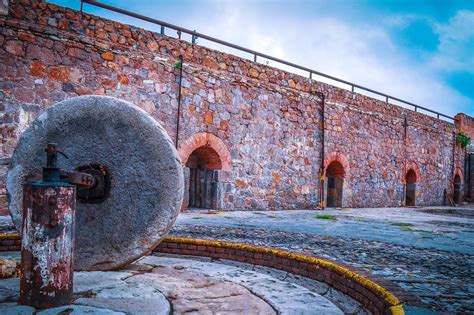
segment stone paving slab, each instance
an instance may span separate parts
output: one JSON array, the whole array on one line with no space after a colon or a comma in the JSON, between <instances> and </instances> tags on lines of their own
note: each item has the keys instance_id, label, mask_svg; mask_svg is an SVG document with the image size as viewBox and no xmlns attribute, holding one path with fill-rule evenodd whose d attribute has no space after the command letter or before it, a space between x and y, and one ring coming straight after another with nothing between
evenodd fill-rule
<instances>
[{"instance_id":1,"label":"stone paving slab","mask_svg":"<svg viewBox=\"0 0 474 315\"><path fill-rule=\"evenodd\" d=\"M284 281L277 279L271 275L262 273L245 268L196 260L172 257L149 256L139 262L158 266L152 271L162 274L169 268L182 270L193 273L200 273L212 279L217 279L237 283L245 287L255 294L259 296L272 305L275 310L280 314L292 314L296 313L307 314L315 312L321 314L344 314L341 310L329 300L321 295L295 283L288 281Z\"/></svg>"},{"instance_id":2,"label":"stone paving slab","mask_svg":"<svg viewBox=\"0 0 474 315\"><path fill-rule=\"evenodd\" d=\"M324 283L303 284L272 268L258 269L251 265L228 261L224 263L195 257L156 255L145 257L121 271L97 272L76 272L74 290L76 299L72 305L35 312L32 308L16 305L19 289L19 278L0 279L0 314L158 314L314 314L367 314L358 303L341 294L334 304L333 297Z\"/></svg>"},{"instance_id":3,"label":"stone paving slab","mask_svg":"<svg viewBox=\"0 0 474 315\"><path fill-rule=\"evenodd\" d=\"M432 311L451 313L474 313L474 223L474 208L429 207L425 208L336 209L320 211L307 210L277 211L234 211L221 214L206 214L206 211L191 211L181 214L171 232L171 236L177 236L219 240L280 248L317 256L361 268L374 275L381 276L398 284L426 304ZM420 308L414 308L416 314L421 314ZM324 214L326 219L316 217Z\"/></svg>"}]
</instances>

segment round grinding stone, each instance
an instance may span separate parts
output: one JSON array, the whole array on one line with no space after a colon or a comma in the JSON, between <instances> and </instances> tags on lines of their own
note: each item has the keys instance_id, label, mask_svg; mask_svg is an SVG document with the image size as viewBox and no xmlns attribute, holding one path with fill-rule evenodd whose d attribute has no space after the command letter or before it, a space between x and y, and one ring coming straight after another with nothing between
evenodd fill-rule
<instances>
[{"instance_id":1,"label":"round grinding stone","mask_svg":"<svg viewBox=\"0 0 474 315\"><path fill-rule=\"evenodd\" d=\"M76 203L75 254L75 270L109 270L121 267L149 252L156 247L171 228L180 210L183 194L183 172L178 154L170 138L160 124L141 109L125 101L109 97L97 96L85 96L68 99L51 107L38 117L22 135L11 159L7 180L9 207L16 228L21 232L23 185L32 180L41 180L42 169L46 164L46 155L45 150L47 143L57 143L57 147L69 157L58 156L58 167L66 171L81 170L93 167L106 174L108 191L103 197L94 200L78 199Z\"/></svg>"}]
</instances>

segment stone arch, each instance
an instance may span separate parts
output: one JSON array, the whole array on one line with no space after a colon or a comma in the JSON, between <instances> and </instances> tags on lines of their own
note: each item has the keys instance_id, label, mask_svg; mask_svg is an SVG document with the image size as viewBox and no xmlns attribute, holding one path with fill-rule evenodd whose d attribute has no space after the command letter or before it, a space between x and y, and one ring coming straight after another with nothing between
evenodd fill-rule
<instances>
[{"instance_id":1,"label":"stone arch","mask_svg":"<svg viewBox=\"0 0 474 315\"><path fill-rule=\"evenodd\" d=\"M330 152L332 153L328 154L325 160L324 165L324 176L326 176L326 173L331 163L336 162L340 163L340 164L344 170L344 178L348 178L350 175L350 168L349 161L347 156L341 153L335 152Z\"/></svg>"},{"instance_id":2,"label":"stone arch","mask_svg":"<svg viewBox=\"0 0 474 315\"><path fill-rule=\"evenodd\" d=\"M402 180L406 185L406 177L407 173L411 170L415 173L416 177L416 182L419 182L421 177L420 174L418 166L419 165L415 162L411 161L406 164L405 167Z\"/></svg>"},{"instance_id":3,"label":"stone arch","mask_svg":"<svg viewBox=\"0 0 474 315\"><path fill-rule=\"evenodd\" d=\"M461 183L465 182L464 181L463 172L461 168L460 167L456 167L455 171L454 172L453 183L454 181L454 177L459 176Z\"/></svg>"},{"instance_id":4,"label":"stone arch","mask_svg":"<svg viewBox=\"0 0 474 315\"><path fill-rule=\"evenodd\" d=\"M210 133L206 133L198 133L185 140L181 145L178 151L183 165L187 165L186 164L192 153L197 150L201 150L204 155L206 149L211 155L215 152L219 158L221 165L220 169L227 171L231 171L231 158L230 153L226 145L221 139Z\"/></svg>"},{"instance_id":5,"label":"stone arch","mask_svg":"<svg viewBox=\"0 0 474 315\"><path fill-rule=\"evenodd\" d=\"M347 189L343 189L348 186L349 170L349 164L347 156L334 152L329 154L325 160L324 167L325 186L324 188L325 192L324 195L325 205L328 207L342 207L346 204L345 200L347 199Z\"/></svg>"}]
</instances>

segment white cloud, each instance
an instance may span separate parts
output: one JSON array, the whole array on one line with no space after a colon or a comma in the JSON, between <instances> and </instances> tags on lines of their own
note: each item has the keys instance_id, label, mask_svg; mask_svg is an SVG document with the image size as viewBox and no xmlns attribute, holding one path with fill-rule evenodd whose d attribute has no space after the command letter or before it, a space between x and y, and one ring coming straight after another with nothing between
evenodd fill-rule
<instances>
[{"instance_id":1,"label":"white cloud","mask_svg":"<svg viewBox=\"0 0 474 315\"><path fill-rule=\"evenodd\" d=\"M214 13L195 12L192 18L186 18L186 24L197 25L201 32L280 58L365 86L452 116L461 110L470 111L467 107L472 101L444 83L442 79L429 62L421 63L411 60L407 54L395 44L387 31L374 20L357 29L350 21L320 16L313 16L307 19L288 18L283 21L266 15L262 7L250 8L231 2L222 2ZM464 39L460 33L470 15L462 14L447 26L438 28L446 38L445 42ZM442 51L454 51L450 45L444 44ZM222 46L212 45L216 48L222 50ZM273 61L269 65L278 66ZM327 80L321 80L330 83L335 83ZM242 55L249 58L248 54Z\"/></svg>"},{"instance_id":2,"label":"white cloud","mask_svg":"<svg viewBox=\"0 0 474 315\"><path fill-rule=\"evenodd\" d=\"M466 71L474 73L474 11L460 11L446 24L439 24L435 26L435 30L439 34L440 42L437 53L432 62L434 67L444 71Z\"/></svg>"}]
</instances>

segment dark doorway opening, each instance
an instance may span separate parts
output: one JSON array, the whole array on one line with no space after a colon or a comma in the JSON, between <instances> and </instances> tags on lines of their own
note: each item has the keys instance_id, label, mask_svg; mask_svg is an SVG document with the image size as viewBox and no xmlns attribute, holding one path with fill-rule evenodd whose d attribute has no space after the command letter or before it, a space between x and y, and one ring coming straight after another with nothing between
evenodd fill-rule
<instances>
[{"instance_id":1,"label":"dark doorway opening","mask_svg":"<svg viewBox=\"0 0 474 315\"><path fill-rule=\"evenodd\" d=\"M462 200L461 199L461 179L459 175L457 173L454 178L454 191L453 200L455 204L460 204Z\"/></svg>"},{"instance_id":2,"label":"dark doorway opening","mask_svg":"<svg viewBox=\"0 0 474 315\"><path fill-rule=\"evenodd\" d=\"M186 166L190 169L189 188L189 202L188 207L191 208L217 209L217 193L218 175L217 170L222 169L222 164L220 158L215 150L208 146L204 146L195 150L188 159Z\"/></svg>"},{"instance_id":3,"label":"dark doorway opening","mask_svg":"<svg viewBox=\"0 0 474 315\"><path fill-rule=\"evenodd\" d=\"M416 182L417 180L415 171L411 168L406 174L405 180L406 182L406 188L405 205L408 206L415 206L416 202Z\"/></svg>"},{"instance_id":4,"label":"dark doorway opening","mask_svg":"<svg viewBox=\"0 0 474 315\"><path fill-rule=\"evenodd\" d=\"M342 164L336 161L330 163L326 171L327 181L327 190L326 203L327 207L342 207L343 188L344 178L345 173Z\"/></svg>"}]
</instances>

